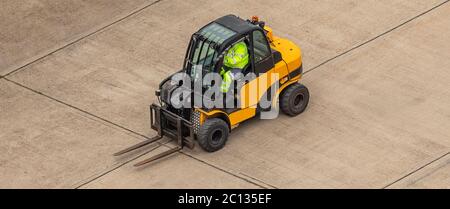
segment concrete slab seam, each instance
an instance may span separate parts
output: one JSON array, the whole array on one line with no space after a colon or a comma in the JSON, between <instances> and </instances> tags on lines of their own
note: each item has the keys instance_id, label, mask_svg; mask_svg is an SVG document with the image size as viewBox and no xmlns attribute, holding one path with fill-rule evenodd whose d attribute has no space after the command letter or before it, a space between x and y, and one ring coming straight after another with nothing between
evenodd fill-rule
<instances>
[{"instance_id":1,"label":"concrete slab seam","mask_svg":"<svg viewBox=\"0 0 450 209\"><path fill-rule=\"evenodd\" d=\"M42 59L71 45L75 44L83 39L102 31L107 28L159 2L163 0L158 0L148 5L121 18L95 31L63 46L16 69L4 75L0 75L0 79L4 79L30 91L44 96L59 103L82 112L93 117L131 133L132 133L144 138L148 138L148 137L130 129L89 112L77 107L33 89L17 82L7 78L7 76L13 74ZM450 0L447 0L435 6L392 28L364 42L349 49L344 52L333 57L306 71L305 74L317 69L324 65L349 53L384 36L421 17L442 6L450 1ZM181 153L193 159L229 174L236 177L263 188L268 188L243 177L245 176L256 181L263 183L271 187L275 187L262 181L247 175L239 173L243 175L236 174L197 158L187 153L181 151ZM450 154L449 152L431 161L389 184L382 188L387 188L428 166L434 162ZM99 175L75 188L79 188L94 181L132 161L130 160L113 168L113 169ZM140 155L132 160L137 159Z\"/></svg>"},{"instance_id":2,"label":"concrete slab seam","mask_svg":"<svg viewBox=\"0 0 450 209\"><path fill-rule=\"evenodd\" d=\"M257 178L251 176L247 174L240 172L240 174L244 176L259 182L268 186L274 189L279 189L279 188L268 183L264 181Z\"/></svg>"},{"instance_id":3,"label":"concrete slab seam","mask_svg":"<svg viewBox=\"0 0 450 209\"><path fill-rule=\"evenodd\" d=\"M39 57L36 59L17 68L3 75L0 75L1 77L5 77L9 76L26 68L26 67L31 65L53 54L66 48L67 47L77 43L85 39L102 31L138 13L164 0L157 0L145 6L134 11L129 14L122 17L98 29L94 31L76 39L68 43L67 43L52 51Z\"/></svg>"},{"instance_id":4,"label":"concrete slab seam","mask_svg":"<svg viewBox=\"0 0 450 209\"><path fill-rule=\"evenodd\" d=\"M87 111L72 105L60 100L33 89L29 87L12 80L8 78L4 77L5 80L28 90L35 93L43 96L47 98L74 109L91 116L100 120L104 122L112 125L129 132L137 135L146 139L150 139L149 137L137 132L118 124L103 118ZM262 188L268 188L264 186L250 180L242 177L224 169L202 160L198 158L184 152L180 151L179 153L180 153L186 156L211 167L226 173L233 176Z\"/></svg>"},{"instance_id":5,"label":"concrete slab seam","mask_svg":"<svg viewBox=\"0 0 450 209\"><path fill-rule=\"evenodd\" d=\"M92 177L79 181L83 183L81 183L76 186L75 185L75 189L79 189L84 186L87 185L92 182L116 170L133 161L155 150L161 146L158 145L156 146L151 148L151 149L144 152L122 163L114 167L110 170L108 170L105 172L95 175L93 175ZM160 143L161 145L165 145L173 141L174 140L170 140L164 143Z\"/></svg>"},{"instance_id":6,"label":"concrete slab seam","mask_svg":"<svg viewBox=\"0 0 450 209\"><path fill-rule=\"evenodd\" d=\"M435 162L447 156L448 155L450 155L450 152L448 152L431 161L412 171L398 179L394 181L383 187L383 189L386 189L391 186L410 176L419 171L430 165Z\"/></svg>"},{"instance_id":7,"label":"concrete slab seam","mask_svg":"<svg viewBox=\"0 0 450 209\"><path fill-rule=\"evenodd\" d=\"M332 61L349 53L359 48L376 40L394 31L411 22L423 16L440 7L449 2L450 0L447 0L423 12L404 22L380 34L368 40L349 49L325 61L321 63L314 67L310 68L310 69L305 71L304 74L306 74L315 70L327 64Z\"/></svg>"}]
</instances>

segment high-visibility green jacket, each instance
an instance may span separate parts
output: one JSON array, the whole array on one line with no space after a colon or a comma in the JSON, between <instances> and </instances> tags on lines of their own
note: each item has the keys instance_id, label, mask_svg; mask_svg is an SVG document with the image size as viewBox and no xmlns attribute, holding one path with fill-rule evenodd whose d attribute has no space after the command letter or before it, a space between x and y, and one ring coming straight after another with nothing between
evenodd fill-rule
<instances>
[{"instance_id":1,"label":"high-visibility green jacket","mask_svg":"<svg viewBox=\"0 0 450 209\"><path fill-rule=\"evenodd\" d=\"M239 42L229 49L227 53L224 58L224 63L225 67L242 69L248 64L249 60L249 56L247 47L245 43L243 42Z\"/></svg>"},{"instance_id":2,"label":"high-visibility green jacket","mask_svg":"<svg viewBox=\"0 0 450 209\"><path fill-rule=\"evenodd\" d=\"M239 42L229 49L227 53L224 58L224 66L225 66L231 70L229 70L224 70L224 68L221 69L220 75L222 76L222 80L221 91L225 93L228 92L230 86L234 79L231 71L232 70L238 69L242 70L248 64L249 60L249 56L247 47L245 43L243 42Z\"/></svg>"}]
</instances>

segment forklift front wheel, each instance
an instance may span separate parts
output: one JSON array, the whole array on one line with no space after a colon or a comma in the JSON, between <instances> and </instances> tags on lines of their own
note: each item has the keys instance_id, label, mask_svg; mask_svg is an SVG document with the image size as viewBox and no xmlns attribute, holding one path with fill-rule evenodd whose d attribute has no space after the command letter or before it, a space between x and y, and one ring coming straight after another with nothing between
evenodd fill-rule
<instances>
[{"instance_id":1,"label":"forklift front wheel","mask_svg":"<svg viewBox=\"0 0 450 209\"><path fill-rule=\"evenodd\" d=\"M214 152L219 150L224 147L228 138L229 131L228 124L223 120L219 118L206 119L206 120L201 126L199 131L197 135L197 139L200 146L204 150L208 152Z\"/></svg>"},{"instance_id":2,"label":"forklift front wheel","mask_svg":"<svg viewBox=\"0 0 450 209\"><path fill-rule=\"evenodd\" d=\"M299 83L296 83L289 86L283 92L281 96L281 110L286 114L290 116L295 116L303 112L306 108L309 102L309 92L307 88L303 85Z\"/></svg>"}]
</instances>

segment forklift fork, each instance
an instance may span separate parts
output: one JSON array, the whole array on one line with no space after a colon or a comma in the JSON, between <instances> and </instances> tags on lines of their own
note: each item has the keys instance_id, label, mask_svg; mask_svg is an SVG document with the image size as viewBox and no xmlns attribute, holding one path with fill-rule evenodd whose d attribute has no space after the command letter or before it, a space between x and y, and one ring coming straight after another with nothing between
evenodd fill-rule
<instances>
[{"instance_id":1,"label":"forklift fork","mask_svg":"<svg viewBox=\"0 0 450 209\"><path fill-rule=\"evenodd\" d=\"M136 167L144 165L175 153L182 150L186 146L191 149L195 148L194 147L194 135L192 123L189 121L153 103L150 107L150 120L151 128L157 131L158 135L154 137L148 139L125 149L114 154L114 156L119 156L130 152L145 146L158 142L165 136L173 139L177 141L177 146L161 153L139 162L134 165ZM185 138L183 130L186 130L186 127L189 131L189 136ZM175 123L175 127L170 125Z\"/></svg>"}]
</instances>

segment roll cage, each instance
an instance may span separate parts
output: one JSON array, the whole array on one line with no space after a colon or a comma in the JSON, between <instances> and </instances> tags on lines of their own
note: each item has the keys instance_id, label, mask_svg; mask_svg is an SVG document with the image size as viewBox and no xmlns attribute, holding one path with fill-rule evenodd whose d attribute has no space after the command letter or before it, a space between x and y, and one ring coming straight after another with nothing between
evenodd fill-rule
<instances>
[{"instance_id":1,"label":"roll cage","mask_svg":"<svg viewBox=\"0 0 450 209\"><path fill-rule=\"evenodd\" d=\"M258 25L252 24L248 19L247 21L233 15L229 15L218 19L208 24L192 35L190 42L187 49L183 65L183 69L187 74L192 76L192 71L198 66L202 66L203 75L210 72L218 72L223 63L223 58L228 49L237 43L244 40L247 45L250 59L248 72L263 73L272 68L275 65L272 54L274 53L266 37L263 44L266 46L270 56L268 56L261 60L255 62L254 38L253 33L258 31L265 36L266 31ZM228 35L220 34L213 34L206 32L208 28L211 28L216 27L223 29ZM203 57L202 55L207 55Z\"/></svg>"}]
</instances>

